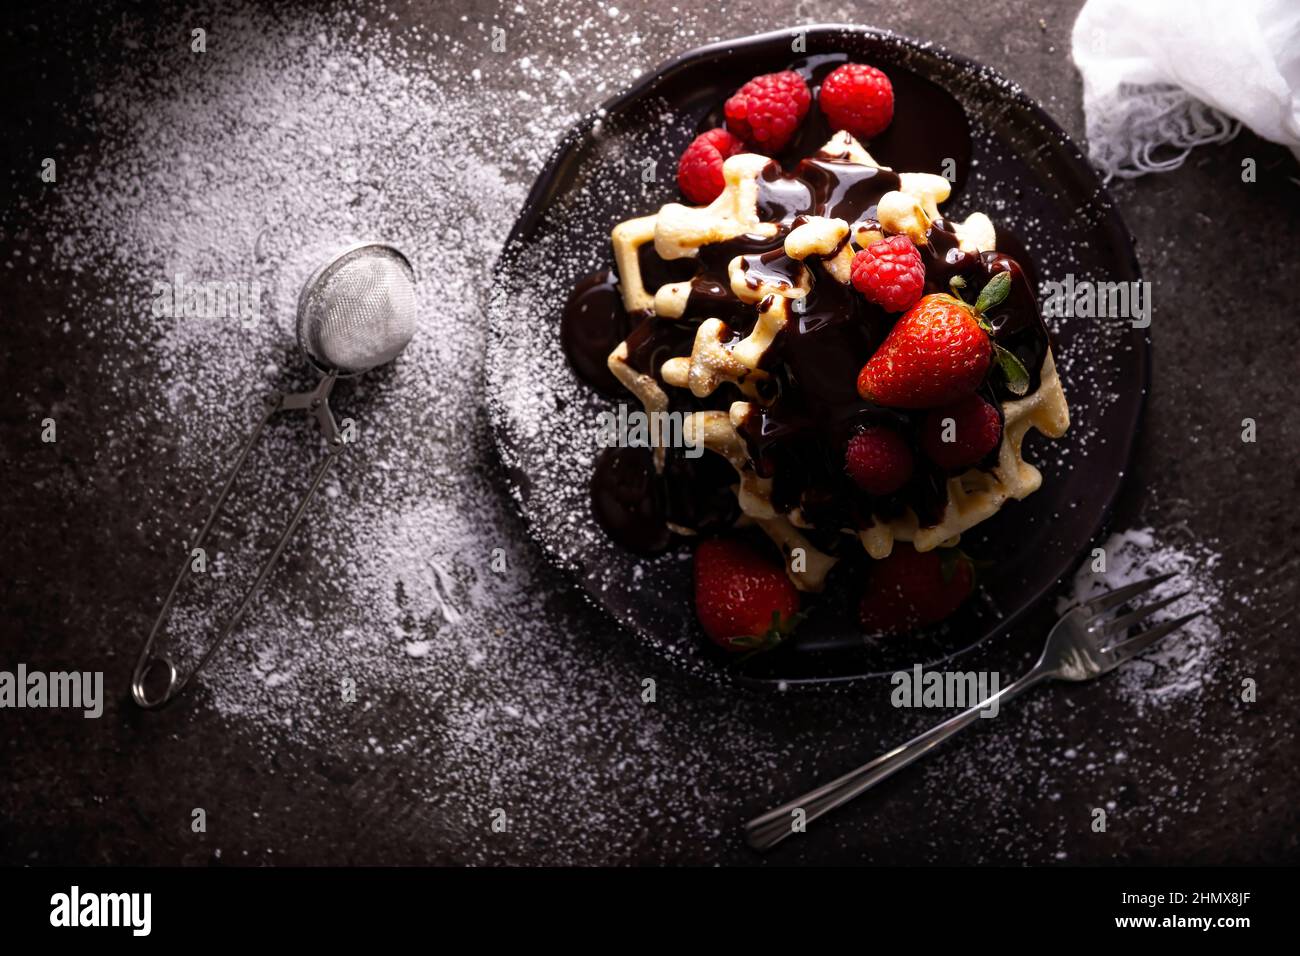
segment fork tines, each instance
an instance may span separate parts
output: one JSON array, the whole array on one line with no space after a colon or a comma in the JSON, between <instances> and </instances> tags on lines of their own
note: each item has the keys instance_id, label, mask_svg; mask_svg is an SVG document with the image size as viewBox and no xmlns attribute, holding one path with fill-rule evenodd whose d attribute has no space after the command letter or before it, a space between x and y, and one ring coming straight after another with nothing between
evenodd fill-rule
<instances>
[{"instance_id":1,"label":"fork tines","mask_svg":"<svg viewBox=\"0 0 1300 956\"><path fill-rule=\"evenodd\" d=\"M1143 633L1126 638L1127 631L1156 612L1187 596L1191 591L1184 591L1134 610L1105 622L1092 623L1089 627L1099 639L1108 638L1116 641L1100 648L1103 653L1115 653L1124 661L1132 658L1204 612L1201 608L1186 615L1159 623ZM1108 611L1117 608L1139 595L1147 592L1176 576L1178 572L1170 572L1112 590L1082 603L1080 607L1095 618Z\"/></svg>"},{"instance_id":2,"label":"fork tines","mask_svg":"<svg viewBox=\"0 0 1300 956\"><path fill-rule=\"evenodd\" d=\"M1169 572L1107 592L1089 600L1082 602L1081 606L1090 613L1094 615L1118 606L1132 598L1137 596L1176 576L1178 572Z\"/></svg>"}]
</instances>

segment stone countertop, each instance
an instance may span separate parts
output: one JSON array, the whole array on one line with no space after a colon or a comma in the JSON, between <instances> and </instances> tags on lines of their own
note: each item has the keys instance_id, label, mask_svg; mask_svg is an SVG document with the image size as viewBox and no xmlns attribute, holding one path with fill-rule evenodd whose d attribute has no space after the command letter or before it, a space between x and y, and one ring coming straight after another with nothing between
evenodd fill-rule
<instances>
[{"instance_id":1,"label":"stone countertop","mask_svg":"<svg viewBox=\"0 0 1300 956\"><path fill-rule=\"evenodd\" d=\"M591 783L590 803L559 807L538 792L547 824L495 835L457 809L471 798L450 784L417 807L409 793L440 774L436 751L379 757L364 743L400 706L384 700L325 747L248 725L190 702L164 714L142 714L125 701L126 677L154 595L171 570L139 537L143 518L185 525L194 511L134 494L146 475L105 466L98 450L130 391L111 390L113 343L57 335L54 324L31 318L63 314L66 288L35 269L14 268L15 248L43 226L38 212L7 204L0 259L5 404L0 429L6 471L0 668L68 663L105 671L110 701L98 722L52 712L0 711L0 860L6 863L756 863L738 836L742 820L868 758L925 726L925 715L878 721L878 688L824 698L749 696L719 701L716 690L682 678L623 639L558 576L538 566L538 581L567 623L545 640L580 644L592 660L579 685L658 680L658 724L670 739L608 773L608 756L591 736L566 757L566 773ZM1244 132L1229 144L1198 149L1180 170L1111 185L1154 290L1154 381L1136 460L1112 527L1149 527L1221 555L1213 571L1228 604L1218 669L1191 701L1145 717L1109 694L1104 683L1039 691L1032 707L1019 707L829 818L770 857L782 863L1295 863L1300 857L1295 734L1300 708L1289 674L1300 661L1295 638L1300 522L1284 503L1300 489L1300 430L1292 409L1300 353L1292 297L1300 278L1300 170L1286 151ZM777 24L764 4L742 2L693 11L688 39L670 3L618 4L641 35L644 61L657 63L705 40L801 23L861 21L928 39L993 66L1018 83L1081 141L1080 81L1067 53L1076 3L997 0L979 5L938 0L846 4L802 0ZM28 196L45 143L94 152L97 132L60 105L86 95L123 52L106 39L113 14L100 10L80 18L52 13L6 28L0 65L11 102L4 128L13 196ZM371 18L397 32L418 22L451 37L470 36L515 5L463 2L390 4ZM699 720L747 722L786 745L783 759L761 772ZM1029 654L1052 615L1047 607L991 654L1004 663ZM40 420L56 406L88 426L51 449L36 438ZM654 815L636 792L680 764L695 768L680 792L657 784ZM591 818L591 807L632 807L617 839ZM45 39L68 30L85 55L68 59ZM603 4L571 0L568 15L607 16ZM1112 814L1107 833L1093 832L1091 810L1102 805ZM193 807L205 807L210 828L197 835L189 825ZM584 56L577 39L547 52L560 58ZM1258 682L1257 703L1238 699L1245 678ZM1246 417L1258 422L1257 443L1239 440ZM1258 181L1243 184L1240 164L1257 159ZM591 92L575 110L604 98Z\"/></svg>"}]
</instances>

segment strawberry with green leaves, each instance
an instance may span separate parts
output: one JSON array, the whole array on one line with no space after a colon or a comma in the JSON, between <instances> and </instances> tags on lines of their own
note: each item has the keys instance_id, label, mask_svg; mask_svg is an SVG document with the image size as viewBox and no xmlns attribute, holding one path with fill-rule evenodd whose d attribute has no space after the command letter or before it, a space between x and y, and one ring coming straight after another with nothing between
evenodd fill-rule
<instances>
[{"instance_id":1,"label":"strawberry with green leaves","mask_svg":"<svg viewBox=\"0 0 1300 956\"><path fill-rule=\"evenodd\" d=\"M698 546L695 557L695 600L697 616L710 639L728 651L745 652L764 650L774 647L790 634L799 619L800 596L782 567L740 540L720 538L705 540Z\"/></svg>"},{"instance_id":2,"label":"strawberry with green leaves","mask_svg":"<svg viewBox=\"0 0 1300 956\"><path fill-rule=\"evenodd\" d=\"M1029 385L1028 373L1012 353L994 343L984 313L1002 302L1010 292L1011 273L1001 271L986 284L973 307L959 297L964 281L953 279L953 295L938 293L924 296L901 317L859 373L857 388L862 398L882 406L909 409L925 409L950 404L973 393L980 386L995 359L1011 393L1023 396Z\"/></svg>"}]
</instances>

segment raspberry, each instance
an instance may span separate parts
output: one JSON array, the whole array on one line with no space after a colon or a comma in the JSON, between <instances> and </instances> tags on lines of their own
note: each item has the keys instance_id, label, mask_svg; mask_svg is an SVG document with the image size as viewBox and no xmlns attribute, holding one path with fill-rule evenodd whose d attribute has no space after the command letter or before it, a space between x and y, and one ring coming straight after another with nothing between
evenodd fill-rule
<instances>
[{"instance_id":1,"label":"raspberry","mask_svg":"<svg viewBox=\"0 0 1300 956\"><path fill-rule=\"evenodd\" d=\"M905 311L919 299L924 289L925 271L920 254L909 237L903 234L874 241L868 248L857 253L852 263L851 274L853 285L870 300L891 313Z\"/></svg>"},{"instance_id":2,"label":"raspberry","mask_svg":"<svg viewBox=\"0 0 1300 956\"><path fill-rule=\"evenodd\" d=\"M819 106L832 127L837 130L846 130L858 138L868 139L879 135L891 123L894 107L894 93L888 77L877 68L865 64L849 63L836 68L822 83L819 96Z\"/></svg>"},{"instance_id":3,"label":"raspberry","mask_svg":"<svg viewBox=\"0 0 1300 956\"><path fill-rule=\"evenodd\" d=\"M923 422L921 434L921 444L927 456L942 468L952 471L975 465L996 448L1001 438L1002 425L998 410L977 394L972 394L954 403L930 411ZM944 429L948 418L953 422L950 429ZM944 441L946 430L953 441Z\"/></svg>"},{"instance_id":4,"label":"raspberry","mask_svg":"<svg viewBox=\"0 0 1300 956\"><path fill-rule=\"evenodd\" d=\"M723 192L725 185L722 169L725 159L743 150L743 142L724 128L716 128L701 134L689 145L680 158L677 175L679 187L688 200L697 204L709 204Z\"/></svg>"},{"instance_id":5,"label":"raspberry","mask_svg":"<svg viewBox=\"0 0 1300 956\"><path fill-rule=\"evenodd\" d=\"M769 154L780 152L790 141L809 109L811 96L804 79L796 72L790 70L758 76L746 83L726 101L724 108L726 127L753 147Z\"/></svg>"},{"instance_id":6,"label":"raspberry","mask_svg":"<svg viewBox=\"0 0 1300 956\"><path fill-rule=\"evenodd\" d=\"M895 431L883 426L871 426L855 434L847 444L845 455L845 471L861 489L874 496L888 495L902 487L910 479L913 468L913 457L908 445Z\"/></svg>"}]
</instances>

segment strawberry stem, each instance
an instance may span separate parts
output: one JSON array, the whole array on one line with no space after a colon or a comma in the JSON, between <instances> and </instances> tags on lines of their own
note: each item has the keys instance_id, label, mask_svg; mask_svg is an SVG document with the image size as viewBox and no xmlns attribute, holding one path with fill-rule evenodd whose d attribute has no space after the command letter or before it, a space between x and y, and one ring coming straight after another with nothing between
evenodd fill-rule
<instances>
[{"instance_id":1,"label":"strawberry stem","mask_svg":"<svg viewBox=\"0 0 1300 956\"><path fill-rule=\"evenodd\" d=\"M783 618L779 610L773 610L770 624L764 632L759 634L735 636L730 639L730 644L734 647L747 651L742 660L759 653L771 650L783 643L794 631L804 618L804 611Z\"/></svg>"}]
</instances>

